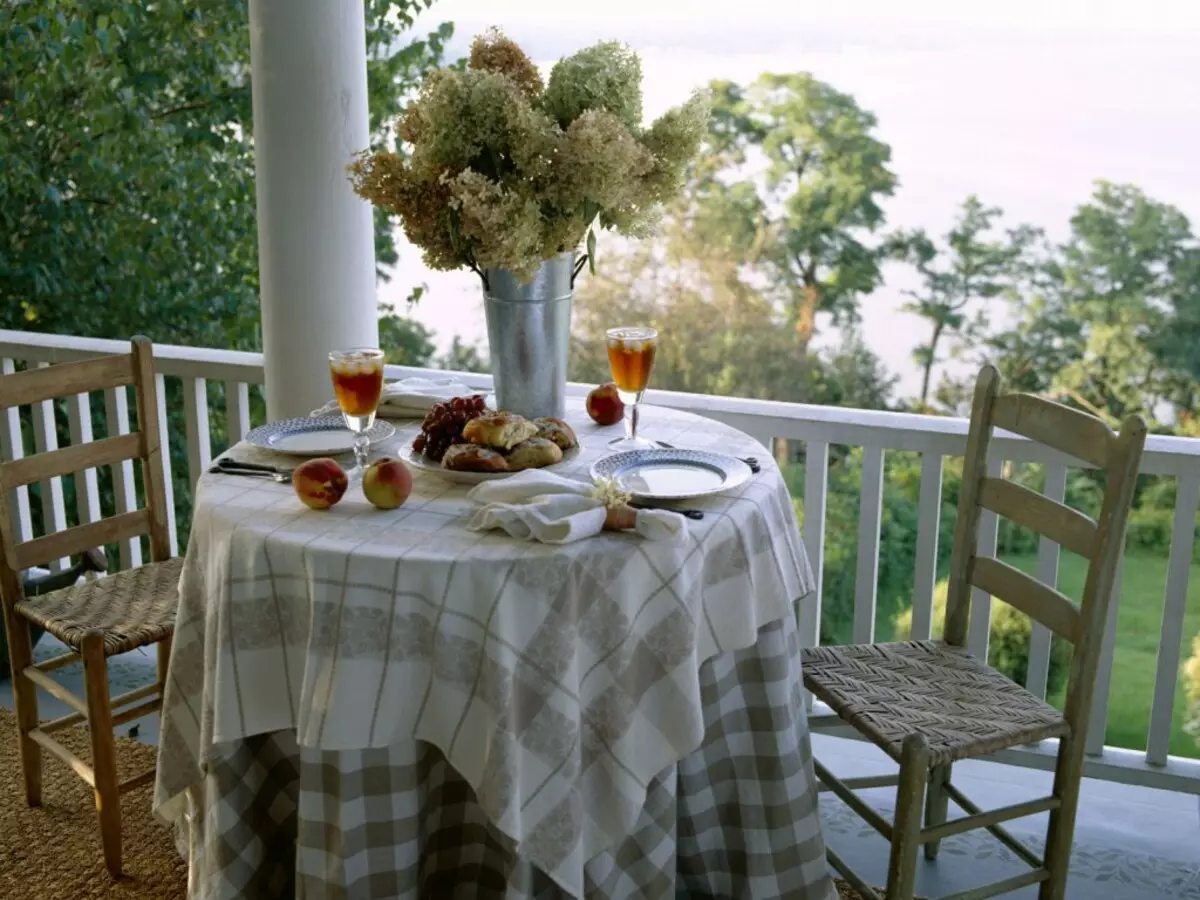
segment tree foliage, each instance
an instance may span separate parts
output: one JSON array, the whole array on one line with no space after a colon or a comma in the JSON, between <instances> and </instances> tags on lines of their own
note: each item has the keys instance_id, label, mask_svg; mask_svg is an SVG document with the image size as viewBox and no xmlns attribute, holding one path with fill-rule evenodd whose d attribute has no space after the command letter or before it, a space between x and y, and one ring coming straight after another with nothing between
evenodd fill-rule
<instances>
[{"instance_id":1,"label":"tree foliage","mask_svg":"<svg viewBox=\"0 0 1200 900\"><path fill-rule=\"evenodd\" d=\"M783 75L765 74L746 88L728 81L712 83L713 105L707 158L696 169L696 212L691 224L701 242L744 263L770 286L769 296L782 304L802 354L815 334L817 312L830 312L838 322L855 320L858 300L881 284L881 260L890 249L870 238L884 223L883 201L893 193L897 180L889 168L890 147L875 136L876 119L847 95L805 73Z\"/></svg>"}]
</instances>

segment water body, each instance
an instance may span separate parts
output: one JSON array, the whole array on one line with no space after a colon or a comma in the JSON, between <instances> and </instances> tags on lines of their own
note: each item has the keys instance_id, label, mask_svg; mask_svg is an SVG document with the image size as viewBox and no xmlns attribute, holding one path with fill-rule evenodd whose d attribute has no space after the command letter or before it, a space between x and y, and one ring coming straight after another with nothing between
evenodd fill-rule
<instances>
[{"instance_id":1,"label":"water body","mask_svg":"<svg viewBox=\"0 0 1200 900\"><path fill-rule=\"evenodd\" d=\"M1200 3L1195 0L1062 0L987 2L847 0L834 4L743 0L737 3L691 2L568 4L525 0L440 0L418 23L418 29L449 19L457 24L451 56L464 54L472 36L492 24L500 25L542 65L604 37L622 39L639 51L643 60L646 116L649 120L715 77L746 83L764 72L807 71L852 95L879 119L878 136L890 143L900 186L886 206L889 227L923 227L937 234L949 227L959 204L970 192L1007 211L1007 224L1029 222L1062 239L1074 209L1089 197L1095 178L1136 184L1154 198L1175 204L1200 228ZM456 334L469 342L487 339L477 281L471 273L430 273L402 238L401 261L390 284L380 286L381 301L400 303L415 283L430 289L412 315L435 331L441 348ZM885 286L862 301L865 339L900 378L899 394L912 396L920 378L910 353L927 331L918 318L899 311L904 288L913 286L911 272L890 265Z\"/></svg>"}]
</instances>

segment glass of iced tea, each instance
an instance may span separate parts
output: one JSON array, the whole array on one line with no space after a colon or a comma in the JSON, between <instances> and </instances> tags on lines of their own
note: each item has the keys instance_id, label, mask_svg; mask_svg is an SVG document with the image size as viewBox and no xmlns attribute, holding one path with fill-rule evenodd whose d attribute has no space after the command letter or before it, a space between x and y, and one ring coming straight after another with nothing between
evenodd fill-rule
<instances>
[{"instance_id":1,"label":"glass of iced tea","mask_svg":"<svg viewBox=\"0 0 1200 900\"><path fill-rule=\"evenodd\" d=\"M328 355L335 394L347 427L355 435L354 446L356 466L348 475L360 477L366 468L369 443L367 433L373 425L382 391L384 371L384 352L375 348L360 348L332 352Z\"/></svg>"},{"instance_id":2,"label":"glass of iced tea","mask_svg":"<svg viewBox=\"0 0 1200 900\"><path fill-rule=\"evenodd\" d=\"M625 419L626 437L613 440L610 445L618 450L649 449L655 447L652 443L637 436L639 405L648 384L656 355L658 334L655 329L647 327L619 327L610 329L606 333L607 351L613 380L621 399L628 409Z\"/></svg>"}]
</instances>

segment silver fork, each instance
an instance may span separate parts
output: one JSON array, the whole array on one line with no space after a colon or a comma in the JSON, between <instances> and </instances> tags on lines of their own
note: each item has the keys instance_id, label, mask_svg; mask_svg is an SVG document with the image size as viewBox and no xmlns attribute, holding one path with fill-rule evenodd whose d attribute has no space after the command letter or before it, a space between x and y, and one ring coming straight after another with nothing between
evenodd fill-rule
<instances>
[{"instance_id":1,"label":"silver fork","mask_svg":"<svg viewBox=\"0 0 1200 900\"><path fill-rule=\"evenodd\" d=\"M753 474L757 474L762 470L757 458L752 457L738 458L747 465ZM664 449L678 449L673 445L664 441L658 440L653 441L660 447Z\"/></svg>"}]
</instances>

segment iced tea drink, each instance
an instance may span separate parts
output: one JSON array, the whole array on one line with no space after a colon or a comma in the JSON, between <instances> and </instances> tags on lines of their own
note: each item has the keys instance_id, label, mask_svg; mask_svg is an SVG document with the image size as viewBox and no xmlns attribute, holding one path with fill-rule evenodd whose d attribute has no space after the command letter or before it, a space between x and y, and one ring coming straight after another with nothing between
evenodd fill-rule
<instances>
[{"instance_id":1,"label":"iced tea drink","mask_svg":"<svg viewBox=\"0 0 1200 900\"><path fill-rule=\"evenodd\" d=\"M610 445L617 449L625 450L653 448L654 444L637 437L639 404L648 384L656 356L658 334L655 329L646 327L618 327L606 331L606 345L613 381L622 400L628 408L626 419L626 438L613 440Z\"/></svg>"},{"instance_id":2,"label":"iced tea drink","mask_svg":"<svg viewBox=\"0 0 1200 900\"><path fill-rule=\"evenodd\" d=\"M369 442L366 434L373 425L383 387L384 353L372 347L330 352L329 363L335 395L347 427L355 436L354 447L357 467L349 474L361 474L366 467Z\"/></svg>"}]
</instances>

